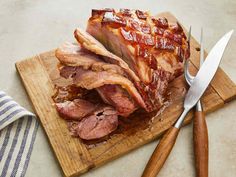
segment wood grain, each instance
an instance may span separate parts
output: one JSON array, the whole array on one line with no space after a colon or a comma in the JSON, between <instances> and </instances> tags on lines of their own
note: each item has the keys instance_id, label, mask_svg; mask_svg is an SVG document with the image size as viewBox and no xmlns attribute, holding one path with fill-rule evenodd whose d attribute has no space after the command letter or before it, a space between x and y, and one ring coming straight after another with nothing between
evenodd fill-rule
<instances>
[{"instance_id":1,"label":"wood grain","mask_svg":"<svg viewBox=\"0 0 236 177\"><path fill-rule=\"evenodd\" d=\"M182 75L176 79L170 84L168 92L170 92L170 105L157 117L154 113L148 114L141 112L137 112L133 114L127 120L120 119L120 124L118 130L105 140L100 142L92 143L82 141L76 138L72 138L68 131L66 122L59 117L54 107L51 97L53 93L54 84L64 85L68 82L59 76L57 68L57 60L54 54L53 50L16 63L16 67L33 105L36 112L47 135L53 150L61 166L63 172L66 177L76 176L85 172L92 168L97 167L112 160L161 136L165 131L171 127L181 113L183 106L183 100L187 87ZM202 104L206 113L211 112L223 106L225 102L235 98L235 85L221 69L215 77L214 81L207 89L202 99ZM193 38L191 48L191 59L192 63L190 67L193 74L197 72L199 53L196 49L199 45ZM174 16L169 13L162 13L161 16L165 16L170 21L176 20ZM185 125L189 123L194 114L190 111L184 123Z\"/></svg>"},{"instance_id":2,"label":"wood grain","mask_svg":"<svg viewBox=\"0 0 236 177\"><path fill-rule=\"evenodd\" d=\"M194 148L195 160L196 176L199 177L208 177L208 132L205 117L204 112L200 111L196 111L195 113L195 117L193 121L193 132Z\"/></svg>"}]
</instances>

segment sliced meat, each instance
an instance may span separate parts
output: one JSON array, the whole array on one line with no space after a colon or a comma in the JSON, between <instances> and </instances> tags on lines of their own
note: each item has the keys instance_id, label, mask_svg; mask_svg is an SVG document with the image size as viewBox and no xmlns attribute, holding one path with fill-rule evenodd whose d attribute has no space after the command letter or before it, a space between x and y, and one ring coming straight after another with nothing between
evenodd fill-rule
<instances>
[{"instance_id":1,"label":"sliced meat","mask_svg":"<svg viewBox=\"0 0 236 177\"><path fill-rule=\"evenodd\" d=\"M89 57L87 63L85 58L83 56L85 55L80 51L82 48L78 46L77 48L75 44L66 43L56 51L61 55L56 55L59 59L59 61L63 61L63 64L67 64L69 66L62 66L60 69L60 75L66 78L73 77L76 85L90 90L96 87L98 92L100 85L95 85L91 87L87 86L89 82L94 82L96 79L101 81L102 77L98 78L98 77L95 78L90 75L92 73L97 76L102 72L109 76L111 79L113 74L126 82L128 81L136 97L139 99L141 98L140 94L138 93L136 89L130 81L125 77L126 75L121 67L117 65L104 62L97 55L97 58L93 58ZM132 97L119 85L114 85L113 89L104 94L102 88L99 92L105 102L113 106L118 110L119 114L126 117L137 109L137 105ZM139 100L141 107L145 105L143 100ZM104 83L100 82L101 86L105 84L109 84L109 80ZM80 70L83 69L83 70L79 72L76 66L80 66ZM86 75L91 77L87 79L82 77ZM125 110L124 105L121 103L124 102L127 107ZM86 87L83 83L87 83ZM67 61L71 61L68 64ZM83 55L82 57L79 55Z\"/></svg>"},{"instance_id":2,"label":"sliced meat","mask_svg":"<svg viewBox=\"0 0 236 177\"><path fill-rule=\"evenodd\" d=\"M140 80L137 76L122 59L110 52L99 42L93 37L91 35L84 31L79 28L77 28L74 33L74 35L78 42L86 49L90 51L99 55L103 56L103 59L109 63L115 64L121 67L127 74L130 78L136 82L137 82Z\"/></svg>"},{"instance_id":3,"label":"sliced meat","mask_svg":"<svg viewBox=\"0 0 236 177\"><path fill-rule=\"evenodd\" d=\"M89 69L91 68L92 70L99 71L106 70L114 73L118 73L122 75L124 75L124 71L117 65L104 62L100 56L93 53L81 47L80 44L74 44L67 42L64 44L56 50L55 54L61 64L69 66L80 66L84 68L85 69Z\"/></svg>"},{"instance_id":4,"label":"sliced meat","mask_svg":"<svg viewBox=\"0 0 236 177\"><path fill-rule=\"evenodd\" d=\"M62 64L70 66L83 66L84 68L88 68L93 64L96 62L100 62L101 61L98 56L85 49L82 48L79 44L75 44L67 42L60 47L56 50L55 54L58 59L60 62Z\"/></svg>"},{"instance_id":5,"label":"sliced meat","mask_svg":"<svg viewBox=\"0 0 236 177\"><path fill-rule=\"evenodd\" d=\"M56 108L59 114L65 119L77 120L81 120L81 119L89 114L91 114L97 107L96 105L91 103L88 101L81 99L76 99L72 101L67 101L60 103L56 103Z\"/></svg>"},{"instance_id":6,"label":"sliced meat","mask_svg":"<svg viewBox=\"0 0 236 177\"><path fill-rule=\"evenodd\" d=\"M83 119L81 120L83 121L78 122L78 124L74 126L71 125L70 129L74 136L78 136L82 139L89 140L101 138L109 134L115 130L117 129L118 123L118 118L117 113L115 109L109 106L104 106L95 111L93 114Z\"/></svg>"},{"instance_id":7,"label":"sliced meat","mask_svg":"<svg viewBox=\"0 0 236 177\"><path fill-rule=\"evenodd\" d=\"M103 71L97 72L99 71L86 70L80 67L71 67L67 66L63 68L62 68L60 72L61 75L66 78L71 77L73 78L73 82L79 87L85 88L89 90L100 87L107 84L118 85L119 85L126 90L137 103L143 108L146 106L141 96L132 82L128 79L118 74L110 73L107 71Z\"/></svg>"},{"instance_id":8,"label":"sliced meat","mask_svg":"<svg viewBox=\"0 0 236 177\"><path fill-rule=\"evenodd\" d=\"M117 110L118 114L124 117L127 117L137 109L138 107L136 103L134 101L125 90L120 87L116 85L105 85L98 88L97 89L98 92L104 101L105 102L111 105Z\"/></svg>"}]
</instances>

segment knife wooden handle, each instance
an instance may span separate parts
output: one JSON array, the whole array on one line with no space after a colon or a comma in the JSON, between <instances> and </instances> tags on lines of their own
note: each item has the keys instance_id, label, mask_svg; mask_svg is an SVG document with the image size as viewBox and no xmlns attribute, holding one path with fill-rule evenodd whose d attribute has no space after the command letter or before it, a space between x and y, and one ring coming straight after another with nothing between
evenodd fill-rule
<instances>
[{"instance_id":1,"label":"knife wooden handle","mask_svg":"<svg viewBox=\"0 0 236 177\"><path fill-rule=\"evenodd\" d=\"M193 134L194 146L195 160L196 176L199 177L208 177L208 132L206 123L205 116L203 111L196 111L195 114L195 116L193 124Z\"/></svg>"},{"instance_id":2,"label":"knife wooden handle","mask_svg":"<svg viewBox=\"0 0 236 177\"><path fill-rule=\"evenodd\" d=\"M171 127L166 133L160 141L153 153L142 175L142 177L156 177L156 175L157 175L164 164L174 145L179 132L179 129L174 127Z\"/></svg>"}]
</instances>

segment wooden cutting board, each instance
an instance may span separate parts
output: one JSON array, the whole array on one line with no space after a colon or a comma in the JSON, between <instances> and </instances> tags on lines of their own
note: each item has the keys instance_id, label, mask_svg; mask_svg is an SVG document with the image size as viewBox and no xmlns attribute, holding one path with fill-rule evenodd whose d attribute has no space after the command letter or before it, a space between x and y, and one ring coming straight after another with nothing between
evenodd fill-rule
<instances>
[{"instance_id":1,"label":"wooden cutting board","mask_svg":"<svg viewBox=\"0 0 236 177\"><path fill-rule=\"evenodd\" d=\"M183 98L187 88L183 76L180 76L171 83L169 88L171 103L159 116L153 118L153 115L144 113L135 113L128 119L122 120L118 130L107 139L98 143L81 141L80 139L71 137L67 128L67 123L59 117L53 105L53 101L51 98L54 92L54 84L60 84L65 81L60 77L56 67L57 63L53 50L24 60L16 63L16 67L32 102L35 110L47 135L54 152L61 166L63 172L66 177L77 176L91 169L102 165L114 159L159 137L174 123L180 114L183 108ZM202 98L204 110L208 113L220 108L227 102L235 98L236 96L236 86L229 78L222 69L219 68L214 79ZM191 72L196 73L198 67L199 51L199 45L194 38L191 41ZM175 17L169 13L163 13L157 16L164 16L170 21L176 21ZM191 111L185 120L185 124L189 123L193 115Z\"/></svg>"}]
</instances>

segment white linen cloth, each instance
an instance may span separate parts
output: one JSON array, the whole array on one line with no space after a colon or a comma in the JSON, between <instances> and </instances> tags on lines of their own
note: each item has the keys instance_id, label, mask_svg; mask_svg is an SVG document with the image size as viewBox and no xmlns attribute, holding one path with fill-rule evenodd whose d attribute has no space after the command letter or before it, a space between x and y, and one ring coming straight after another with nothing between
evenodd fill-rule
<instances>
[{"instance_id":1,"label":"white linen cloth","mask_svg":"<svg viewBox=\"0 0 236 177\"><path fill-rule=\"evenodd\" d=\"M31 154L35 140L37 131L39 126L39 122L34 114L28 111L17 103L9 96L4 92L0 91L0 177L24 177L28 166Z\"/></svg>"}]
</instances>

